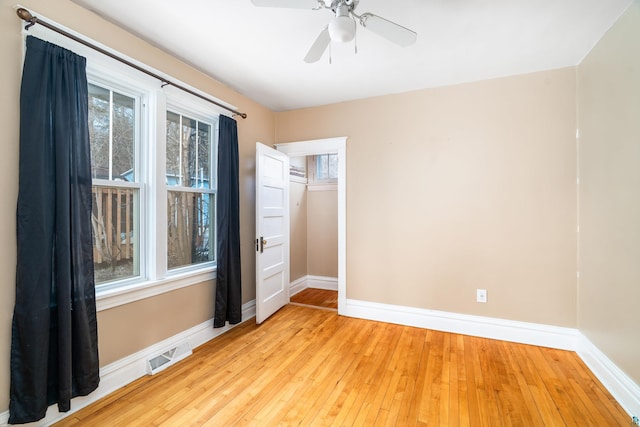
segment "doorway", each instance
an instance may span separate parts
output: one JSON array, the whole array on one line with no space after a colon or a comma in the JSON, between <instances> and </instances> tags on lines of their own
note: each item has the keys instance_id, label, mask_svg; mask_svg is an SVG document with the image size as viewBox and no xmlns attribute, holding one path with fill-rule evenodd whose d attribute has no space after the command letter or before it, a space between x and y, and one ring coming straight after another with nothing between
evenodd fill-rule
<instances>
[{"instance_id":1,"label":"doorway","mask_svg":"<svg viewBox=\"0 0 640 427\"><path fill-rule=\"evenodd\" d=\"M337 203L338 254L337 252L338 263L337 286L337 306L338 314L343 314L346 307L346 141L346 137L333 138L277 144L275 146L277 150L286 154L290 157L315 156L327 154L337 154L338 158Z\"/></svg>"}]
</instances>

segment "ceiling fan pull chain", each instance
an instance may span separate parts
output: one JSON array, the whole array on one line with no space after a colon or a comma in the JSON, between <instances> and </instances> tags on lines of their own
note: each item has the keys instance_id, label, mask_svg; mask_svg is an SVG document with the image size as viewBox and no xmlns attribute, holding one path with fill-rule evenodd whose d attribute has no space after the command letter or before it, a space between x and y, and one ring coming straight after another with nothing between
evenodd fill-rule
<instances>
[{"instance_id":1,"label":"ceiling fan pull chain","mask_svg":"<svg viewBox=\"0 0 640 427\"><path fill-rule=\"evenodd\" d=\"M354 55L357 55L358 51L357 46L357 30L354 36Z\"/></svg>"}]
</instances>

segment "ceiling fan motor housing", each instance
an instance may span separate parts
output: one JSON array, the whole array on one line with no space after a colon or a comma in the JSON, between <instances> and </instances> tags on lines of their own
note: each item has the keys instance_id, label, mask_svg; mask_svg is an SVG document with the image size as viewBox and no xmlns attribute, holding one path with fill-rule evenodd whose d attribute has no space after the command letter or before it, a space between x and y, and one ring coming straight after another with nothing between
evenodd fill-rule
<instances>
[{"instance_id":1,"label":"ceiling fan motor housing","mask_svg":"<svg viewBox=\"0 0 640 427\"><path fill-rule=\"evenodd\" d=\"M342 43L351 41L355 36L356 28L356 24L350 15L350 9L348 5L342 2L336 9L336 17L332 19L328 26L328 29L331 40L337 42L342 42Z\"/></svg>"}]
</instances>

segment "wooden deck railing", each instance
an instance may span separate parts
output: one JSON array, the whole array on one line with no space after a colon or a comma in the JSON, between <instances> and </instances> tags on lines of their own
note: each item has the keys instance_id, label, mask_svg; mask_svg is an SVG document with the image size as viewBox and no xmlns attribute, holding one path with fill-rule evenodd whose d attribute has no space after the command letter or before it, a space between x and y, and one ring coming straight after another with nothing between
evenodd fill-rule
<instances>
[{"instance_id":1,"label":"wooden deck railing","mask_svg":"<svg viewBox=\"0 0 640 427\"><path fill-rule=\"evenodd\" d=\"M127 260L133 258L133 198L135 190L129 189L102 187L93 187L92 192L93 201L92 220L94 239L93 254L95 263L114 263L121 260Z\"/></svg>"},{"instance_id":2,"label":"wooden deck railing","mask_svg":"<svg viewBox=\"0 0 640 427\"><path fill-rule=\"evenodd\" d=\"M134 259L134 220L134 201L135 189L93 186L92 191L93 205L92 209L93 247L94 263L114 266L122 261ZM212 254L209 252L216 249L209 247L209 212L216 208L209 206L209 194L169 191L168 204L168 267L172 268L209 260Z\"/></svg>"}]
</instances>

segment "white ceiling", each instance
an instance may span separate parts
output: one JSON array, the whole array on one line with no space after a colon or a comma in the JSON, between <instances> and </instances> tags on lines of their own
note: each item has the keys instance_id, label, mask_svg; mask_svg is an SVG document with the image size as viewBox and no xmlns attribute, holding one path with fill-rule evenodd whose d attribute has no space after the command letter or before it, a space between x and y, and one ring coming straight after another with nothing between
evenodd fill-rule
<instances>
[{"instance_id":1,"label":"white ceiling","mask_svg":"<svg viewBox=\"0 0 640 427\"><path fill-rule=\"evenodd\" d=\"M318 34L332 17L330 10L311 11L254 7L250 0L74 0L82 5L188 63L241 93L275 111L282 111L400 92L577 65L634 0L360 0L356 13L371 12L418 32L416 45L401 48L358 26L356 55L353 42L346 45L332 43L332 64L328 59L328 51L318 63L308 64L302 60Z\"/></svg>"}]
</instances>

